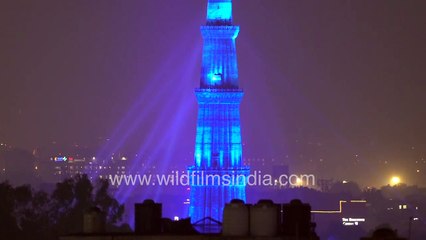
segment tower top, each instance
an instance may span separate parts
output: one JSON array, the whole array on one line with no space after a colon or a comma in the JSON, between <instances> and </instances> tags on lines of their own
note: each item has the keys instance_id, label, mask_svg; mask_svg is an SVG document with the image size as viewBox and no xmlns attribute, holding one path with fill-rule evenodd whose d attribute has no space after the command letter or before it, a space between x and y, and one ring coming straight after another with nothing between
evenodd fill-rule
<instances>
[{"instance_id":1,"label":"tower top","mask_svg":"<svg viewBox=\"0 0 426 240\"><path fill-rule=\"evenodd\" d=\"M232 25L232 0L208 0L207 11L207 25Z\"/></svg>"}]
</instances>

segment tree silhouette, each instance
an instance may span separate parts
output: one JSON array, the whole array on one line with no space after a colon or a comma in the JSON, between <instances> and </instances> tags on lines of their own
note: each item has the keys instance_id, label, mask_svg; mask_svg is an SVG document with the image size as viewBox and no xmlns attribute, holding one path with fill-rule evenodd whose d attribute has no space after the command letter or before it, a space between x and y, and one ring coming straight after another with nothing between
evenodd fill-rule
<instances>
[{"instance_id":1,"label":"tree silhouette","mask_svg":"<svg viewBox=\"0 0 426 240\"><path fill-rule=\"evenodd\" d=\"M87 175L78 175L73 178L69 178L57 184L55 189L51 195L41 191L35 191L28 185L21 186L14 188L8 182L0 183L0 217L1 221L0 228L0 235L4 236L8 239L57 239L58 236L73 233L77 233L82 232L83 226L83 217L86 211L94 207L98 207L106 216L106 224L107 228L117 230L115 224L119 223L124 212L124 206L111 196L109 192L109 185L107 180L99 181L94 186Z\"/></svg>"},{"instance_id":2,"label":"tree silhouette","mask_svg":"<svg viewBox=\"0 0 426 240\"><path fill-rule=\"evenodd\" d=\"M14 190L12 186L8 182L0 183L0 219L3 221L0 225L0 233L10 239L17 239L13 236L17 236L19 230L14 212L15 206L14 194Z\"/></svg>"},{"instance_id":3,"label":"tree silhouette","mask_svg":"<svg viewBox=\"0 0 426 240\"><path fill-rule=\"evenodd\" d=\"M107 228L109 224L111 228L111 226L116 224L121 220L124 213L124 205L120 205L118 201L111 196L108 192L109 187L109 183L108 180L104 179L99 181L97 191L96 191L94 200L96 204L101 210L101 211L105 213L110 213L106 215L107 226Z\"/></svg>"},{"instance_id":4,"label":"tree silhouette","mask_svg":"<svg viewBox=\"0 0 426 240\"><path fill-rule=\"evenodd\" d=\"M112 227L121 220L124 212L124 205L120 205L109 193L109 184L107 180L100 180L97 182L97 186L94 187L87 175L79 175L71 179L68 179L58 184L52 195L53 218L55 222L54 228L58 234L67 234L71 233L82 232L82 220L85 212L92 207L98 207L101 211L105 213L107 227Z\"/></svg>"}]
</instances>

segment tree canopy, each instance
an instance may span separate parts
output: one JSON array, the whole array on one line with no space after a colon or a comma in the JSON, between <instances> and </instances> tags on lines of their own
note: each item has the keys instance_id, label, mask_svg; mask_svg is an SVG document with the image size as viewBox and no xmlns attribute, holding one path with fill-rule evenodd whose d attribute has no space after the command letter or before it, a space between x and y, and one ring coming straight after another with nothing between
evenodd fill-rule
<instances>
[{"instance_id":1,"label":"tree canopy","mask_svg":"<svg viewBox=\"0 0 426 240\"><path fill-rule=\"evenodd\" d=\"M83 232L83 216L85 212L91 208L97 207L105 214L106 226L108 230L113 231L117 229L124 213L124 205L120 204L110 193L109 188L109 184L107 180L99 180L94 185L86 175L79 175L56 184L54 191L50 194L43 191L37 191L33 189L28 185L14 187L7 182L0 183L0 219L2 219L2 224L0 224L0 234L8 239L55 239L60 235Z\"/></svg>"}]
</instances>

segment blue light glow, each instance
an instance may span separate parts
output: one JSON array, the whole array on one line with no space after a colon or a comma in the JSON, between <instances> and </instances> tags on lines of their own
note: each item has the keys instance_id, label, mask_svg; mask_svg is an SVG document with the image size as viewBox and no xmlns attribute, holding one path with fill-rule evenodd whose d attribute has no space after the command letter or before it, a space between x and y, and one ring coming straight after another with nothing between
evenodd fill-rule
<instances>
[{"instance_id":1,"label":"blue light glow","mask_svg":"<svg viewBox=\"0 0 426 240\"><path fill-rule=\"evenodd\" d=\"M220 83L222 79L222 75L217 73L215 74L210 74L211 81L213 84L216 83Z\"/></svg>"},{"instance_id":2,"label":"blue light glow","mask_svg":"<svg viewBox=\"0 0 426 240\"><path fill-rule=\"evenodd\" d=\"M215 25L218 24L231 24L232 22L232 1L230 0L210 0L208 1L207 12L207 21L208 25L211 24Z\"/></svg>"},{"instance_id":3,"label":"blue light glow","mask_svg":"<svg viewBox=\"0 0 426 240\"><path fill-rule=\"evenodd\" d=\"M218 220L222 220L222 214L225 204L230 202L233 199L243 199L245 202L246 196L245 188L246 186L245 181L241 181L239 176L247 177L249 173L249 169L247 168L226 169L222 168L214 169L215 168L207 169L200 169L193 167L189 169L189 176L197 176L199 182L195 181L191 186L190 201L190 206L189 210L192 221L194 222L208 216ZM208 175L213 176L211 175L217 176L221 180L215 181L210 181L206 180ZM229 176L229 178L225 178L225 176Z\"/></svg>"},{"instance_id":4,"label":"blue light glow","mask_svg":"<svg viewBox=\"0 0 426 240\"><path fill-rule=\"evenodd\" d=\"M130 149L133 157L125 163L126 171L132 174L150 174L142 165L155 168L158 173L165 173L187 166L184 162L176 163L176 155L182 157L182 136L188 135L186 127L188 122L192 120L195 103L194 99L188 97L188 89L193 89L193 83L189 80L196 78L195 74L198 60L203 46L188 33L184 33L173 39L178 50L170 51L169 55L164 56L163 64L150 75L137 76L134 78L149 78L148 83L141 88L140 95L137 95L127 112L122 116L121 120L108 137L109 139L97 153L95 159L110 159L111 153L117 153L125 149ZM165 217L184 216L189 212L174 200L169 200L165 194L169 194L170 189L166 186L156 186L148 191L141 191L140 187L123 185L113 190L114 195L120 203L126 204L126 211L123 221L133 226L134 217L133 204L144 199L153 199L157 202L163 202L173 210L164 211ZM142 134L137 130L148 124L150 128ZM175 87L176 76L183 80ZM100 177L93 171L93 179ZM182 60L184 53L189 56ZM192 48L187 49L188 45ZM170 86L173 86L172 92ZM162 84L158 84L161 80Z\"/></svg>"},{"instance_id":5,"label":"blue light glow","mask_svg":"<svg viewBox=\"0 0 426 240\"><path fill-rule=\"evenodd\" d=\"M60 157L56 157L54 158L55 162L65 162L69 159L65 156L58 156Z\"/></svg>"},{"instance_id":6,"label":"blue light glow","mask_svg":"<svg viewBox=\"0 0 426 240\"><path fill-rule=\"evenodd\" d=\"M199 182L191 182L190 204L189 213L193 223L207 217L222 221L222 212L225 204L236 198L246 201L245 182L231 181L227 178L238 180L238 176L248 176L249 168L242 165L242 145L239 107L244 94L238 85L238 72L236 48L235 40L239 32L239 26L232 26L232 0L208 0L207 25L200 28L204 41L202 61L202 70L200 88L195 91L199 107L194 157L196 164L188 169L189 175L194 175L204 179ZM205 182L204 175L215 175L223 181Z\"/></svg>"},{"instance_id":7,"label":"blue light glow","mask_svg":"<svg viewBox=\"0 0 426 240\"><path fill-rule=\"evenodd\" d=\"M241 163L242 152L241 141L240 117L239 106L244 93L240 90L226 90L198 89L196 93L199 105L195 151L196 167L203 168L207 167L232 168L239 167Z\"/></svg>"},{"instance_id":8,"label":"blue light glow","mask_svg":"<svg viewBox=\"0 0 426 240\"><path fill-rule=\"evenodd\" d=\"M239 26L225 26L221 25L219 26L202 26L201 31L204 41L202 60L201 87L204 88L227 88L238 89L238 70L236 48L235 40L239 32Z\"/></svg>"}]
</instances>

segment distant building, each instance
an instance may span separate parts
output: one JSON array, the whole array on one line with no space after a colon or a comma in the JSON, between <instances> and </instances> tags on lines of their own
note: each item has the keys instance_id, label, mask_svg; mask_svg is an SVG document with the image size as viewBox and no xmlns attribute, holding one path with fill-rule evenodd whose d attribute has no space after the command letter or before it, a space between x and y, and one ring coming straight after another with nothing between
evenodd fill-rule
<instances>
[{"instance_id":1,"label":"distant building","mask_svg":"<svg viewBox=\"0 0 426 240\"><path fill-rule=\"evenodd\" d=\"M51 156L50 159L46 167L50 169L48 172L53 175L53 181L59 181L81 174L86 174L93 180L98 178L103 179L109 179L115 176L145 174L152 174L155 170L156 165L148 165L141 162L138 167L133 169L130 168L131 164L135 164L135 158L131 158L123 155L115 156L111 156L106 159L100 159L96 157L76 157L68 155Z\"/></svg>"},{"instance_id":2,"label":"distant building","mask_svg":"<svg viewBox=\"0 0 426 240\"><path fill-rule=\"evenodd\" d=\"M84 157L62 156L57 156L49 158L53 166L53 174L60 179L68 178L80 174L86 174L92 178L96 177L108 179L109 175L114 175L129 174L126 169L127 161L127 157L122 157L117 159L111 158L113 159L103 160L98 159L95 157Z\"/></svg>"},{"instance_id":3,"label":"distant building","mask_svg":"<svg viewBox=\"0 0 426 240\"><path fill-rule=\"evenodd\" d=\"M215 234L204 234L196 230L196 226L192 225L189 219L176 220L166 219L162 217L162 204L150 200L146 200L140 204L135 204L135 232L117 233L109 233L102 227L104 221L102 213L95 209L88 211L84 218L83 224L84 228L83 232L60 237L59 240L106 239L139 240L145 239L162 240L182 239L189 240L223 240L230 239L253 240L257 239L272 240L280 240L284 239L293 240L320 240L315 231L316 224L311 220L311 208L309 204L304 203L297 199L293 199L290 203L282 204L276 204L269 200L263 200L254 205L246 205L242 200L234 200L225 206L223 216L224 222L220 225L221 233Z\"/></svg>"}]
</instances>

